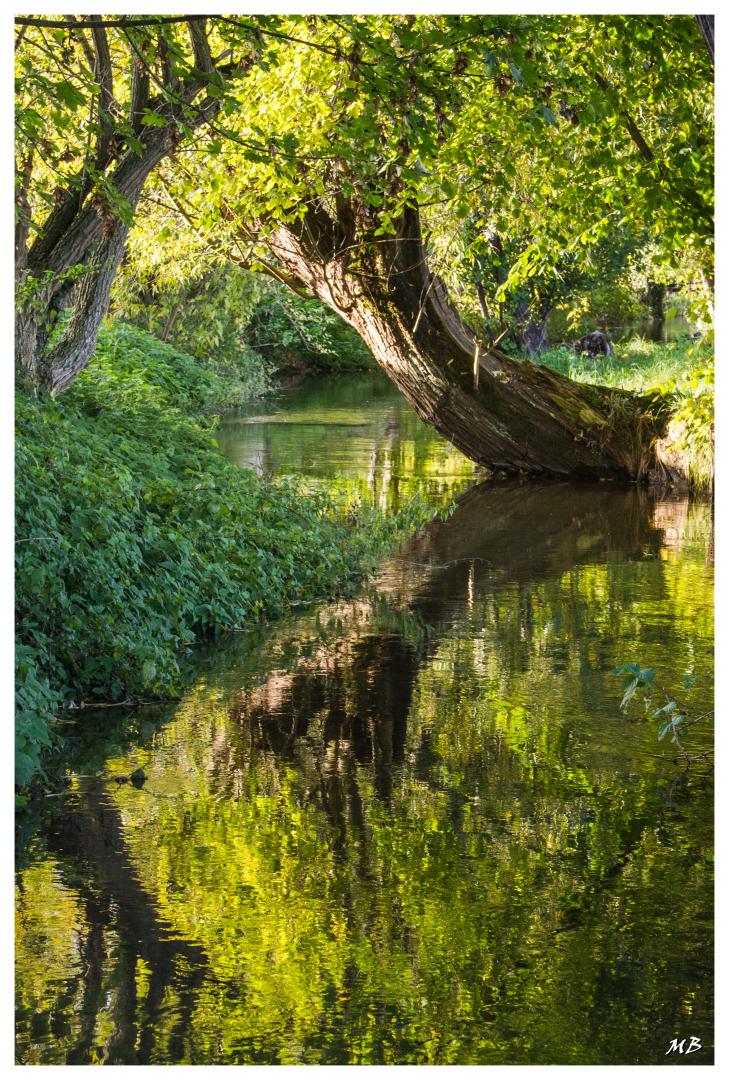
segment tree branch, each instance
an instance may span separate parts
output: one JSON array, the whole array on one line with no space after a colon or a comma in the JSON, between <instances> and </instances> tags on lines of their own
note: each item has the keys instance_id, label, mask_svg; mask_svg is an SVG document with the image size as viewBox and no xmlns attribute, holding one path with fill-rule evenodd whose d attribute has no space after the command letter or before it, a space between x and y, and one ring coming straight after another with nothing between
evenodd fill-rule
<instances>
[{"instance_id":1,"label":"tree branch","mask_svg":"<svg viewBox=\"0 0 729 1080\"><path fill-rule=\"evenodd\" d=\"M98 110L99 120L99 133L97 145L97 167L103 170L108 162L110 156L109 151L113 133L113 122L111 116L111 110L113 102L113 80L110 51L107 34L103 27L94 26L91 30L95 51L94 76L100 87Z\"/></svg>"},{"instance_id":2,"label":"tree branch","mask_svg":"<svg viewBox=\"0 0 729 1080\"><path fill-rule=\"evenodd\" d=\"M105 19L98 16L92 17L84 22L85 27L122 28L128 28L138 26L156 26L162 24L170 24L187 22L190 16L169 16L157 15L152 18L132 19L133 18ZM70 29L76 24L68 19L58 20L34 17L15 16L14 21L16 25L26 27L36 27Z\"/></svg>"},{"instance_id":3,"label":"tree branch","mask_svg":"<svg viewBox=\"0 0 729 1080\"><path fill-rule=\"evenodd\" d=\"M203 16L188 19L188 27L195 60L195 66L203 73L210 74L214 71L214 67L206 29L206 20Z\"/></svg>"},{"instance_id":4,"label":"tree branch","mask_svg":"<svg viewBox=\"0 0 729 1080\"><path fill-rule=\"evenodd\" d=\"M141 126L141 120L149 99L149 75L146 67L138 53L133 50L130 58L131 76L129 111L129 120L134 130L138 131Z\"/></svg>"},{"instance_id":5,"label":"tree branch","mask_svg":"<svg viewBox=\"0 0 729 1080\"><path fill-rule=\"evenodd\" d=\"M95 55L81 26L81 19L72 14L67 17L74 23L72 34L80 43L87 61L90 70L94 72L95 62Z\"/></svg>"},{"instance_id":6,"label":"tree branch","mask_svg":"<svg viewBox=\"0 0 729 1080\"><path fill-rule=\"evenodd\" d=\"M653 150L645 140L632 117L626 110L619 108L620 115L622 116L626 127L633 141L644 159L648 162L652 162L654 158ZM603 76L596 72L594 75L595 80L600 88L607 93L611 93L611 88L608 82Z\"/></svg>"}]
</instances>

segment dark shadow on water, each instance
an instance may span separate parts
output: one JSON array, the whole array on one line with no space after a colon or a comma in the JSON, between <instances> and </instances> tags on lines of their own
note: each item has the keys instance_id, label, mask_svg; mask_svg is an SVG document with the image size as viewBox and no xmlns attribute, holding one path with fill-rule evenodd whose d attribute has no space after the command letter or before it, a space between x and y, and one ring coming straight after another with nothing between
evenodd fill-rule
<instances>
[{"instance_id":1,"label":"dark shadow on water","mask_svg":"<svg viewBox=\"0 0 729 1080\"><path fill-rule=\"evenodd\" d=\"M711 517L709 507L630 488L510 485L483 485L462 496L453 515L414 536L354 598L313 606L246 635L232 636L199 655L196 685L181 703L139 714L136 740L126 744L101 717L100 740L79 739L72 769L85 775L104 767L106 778L75 780L64 798L46 800L20 853L18 877L18 1060L27 1063L660 1063L672 1038L697 1035L705 1047L693 1061L711 1061L712 794L706 771L681 777L648 721L620 715L613 665L629 658L650 662L667 682L687 670L711 672ZM107 778L140 765L149 779L141 791Z\"/></svg>"}]
</instances>

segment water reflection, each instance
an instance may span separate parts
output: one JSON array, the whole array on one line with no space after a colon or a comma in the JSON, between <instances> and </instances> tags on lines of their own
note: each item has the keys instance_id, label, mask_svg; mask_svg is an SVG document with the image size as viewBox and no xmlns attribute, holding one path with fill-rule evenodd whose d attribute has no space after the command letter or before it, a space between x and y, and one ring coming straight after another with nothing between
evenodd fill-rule
<instances>
[{"instance_id":1,"label":"water reflection","mask_svg":"<svg viewBox=\"0 0 729 1080\"><path fill-rule=\"evenodd\" d=\"M312 379L222 421L217 437L221 451L238 465L269 475L294 472L307 478L312 485L338 489L344 499L366 496L382 508L398 508L404 499L418 491L432 503L447 502L470 483L478 472L476 466L420 422L391 382L380 374L372 373L340 379Z\"/></svg>"},{"instance_id":2,"label":"water reflection","mask_svg":"<svg viewBox=\"0 0 729 1080\"><path fill-rule=\"evenodd\" d=\"M683 315L668 315L659 319L648 317L627 325L604 327L613 341L621 343L637 337L656 342L665 342L677 341L691 336L695 329Z\"/></svg>"},{"instance_id":3,"label":"water reflection","mask_svg":"<svg viewBox=\"0 0 729 1080\"><path fill-rule=\"evenodd\" d=\"M113 731L79 749L74 771L88 774L103 758L107 776L142 765L150 778L142 791L105 780L75 780L64 801L46 800L18 875L18 1057L21 1062L204 1063L660 1063L672 1037L695 1034L706 1047L693 1060L711 1061L711 789L702 772L679 774L649 723L622 718L610 669L619 659L649 660L665 680L685 671L708 672L711 661L710 511L633 490L508 485L471 490L448 522L429 526L385 565L377 581L352 600L318 606L249 636L232 638L199 660L199 685L158 720L147 711L135 747L115 749Z\"/></svg>"}]
</instances>

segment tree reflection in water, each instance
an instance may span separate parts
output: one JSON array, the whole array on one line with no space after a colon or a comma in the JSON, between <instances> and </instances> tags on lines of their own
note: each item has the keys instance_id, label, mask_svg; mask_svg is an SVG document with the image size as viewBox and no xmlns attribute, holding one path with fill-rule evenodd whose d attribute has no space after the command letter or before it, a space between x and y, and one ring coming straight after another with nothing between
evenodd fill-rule
<instances>
[{"instance_id":1,"label":"tree reflection in water","mask_svg":"<svg viewBox=\"0 0 729 1080\"><path fill-rule=\"evenodd\" d=\"M422 531L356 599L320 606L201 656L199 684L140 744L121 751L110 736L78 751L77 773L102 756L110 774L144 765L146 789L76 780L61 805L44 809L18 875L18 1057L22 1062L195 1063L660 1063L672 1038L697 1035L705 1047L692 1060L711 1060L711 788L705 774L678 775L651 724L621 717L612 666L636 657L656 667L667 683L688 669L707 674L711 661L710 509L633 490L507 485L469 491L450 520Z\"/></svg>"}]
</instances>

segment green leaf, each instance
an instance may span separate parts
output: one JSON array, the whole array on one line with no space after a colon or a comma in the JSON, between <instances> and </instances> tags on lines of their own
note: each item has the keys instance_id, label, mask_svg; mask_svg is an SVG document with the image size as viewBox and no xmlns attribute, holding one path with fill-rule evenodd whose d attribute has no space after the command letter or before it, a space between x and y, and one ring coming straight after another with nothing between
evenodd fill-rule
<instances>
[{"instance_id":1,"label":"green leaf","mask_svg":"<svg viewBox=\"0 0 729 1080\"><path fill-rule=\"evenodd\" d=\"M628 685L626 689L620 705L621 710L625 709L627 705L632 699L636 691L640 685L640 678L636 676Z\"/></svg>"},{"instance_id":2,"label":"green leaf","mask_svg":"<svg viewBox=\"0 0 729 1080\"><path fill-rule=\"evenodd\" d=\"M86 96L82 93L69 81L64 80L55 84L54 90L56 98L75 112L81 106L85 104Z\"/></svg>"},{"instance_id":3,"label":"green leaf","mask_svg":"<svg viewBox=\"0 0 729 1080\"><path fill-rule=\"evenodd\" d=\"M151 111L145 111L141 120L142 125L157 127L164 127L169 122L166 118L155 112Z\"/></svg>"},{"instance_id":4,"label":"green leaf","mask_svg":"<svg viewBox=\"0 0 729 1080\"><path fill-rule=\"evenodd\" d=\"M557 120L551 109L547 106L541 104L536 108L539 114L547 124L556 127L558 126Z\"/></svg>"}]
</instances>

